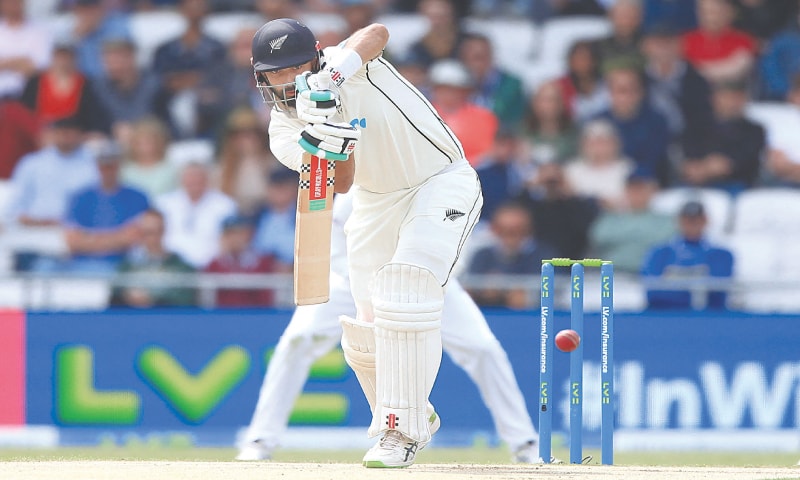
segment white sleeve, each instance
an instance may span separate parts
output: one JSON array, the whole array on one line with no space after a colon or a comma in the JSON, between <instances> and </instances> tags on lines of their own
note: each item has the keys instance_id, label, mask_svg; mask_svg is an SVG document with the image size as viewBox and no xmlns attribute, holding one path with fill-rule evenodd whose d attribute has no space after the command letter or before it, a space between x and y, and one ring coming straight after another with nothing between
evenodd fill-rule
<instances>
[{"instance_id":1,"label":"white sleeve","mask_svg":"<svg viewBox=\"0 0 800 480\"><path fill-rule=\"evenodd\" d=\"M35 39L29 46L29 55L31 60L38 70L42 70L50 65L53 47L53 39L50 31L40 25L36 25L34 28L36 32Z\"/></svg>"},{"instance_id":2,"label":"white sleeve","mask_svg":"<svg viewBox=\"0 0 800 480\"><path fill-rule=\"evenodd\" d=\"M277 159L285 166L299 173L302 162L302 155L304 151L298 143L302 126L302 122L291 122L282 115L278 115L274 111L269 126L270 148Z\"/></svg>"}]
</instances>

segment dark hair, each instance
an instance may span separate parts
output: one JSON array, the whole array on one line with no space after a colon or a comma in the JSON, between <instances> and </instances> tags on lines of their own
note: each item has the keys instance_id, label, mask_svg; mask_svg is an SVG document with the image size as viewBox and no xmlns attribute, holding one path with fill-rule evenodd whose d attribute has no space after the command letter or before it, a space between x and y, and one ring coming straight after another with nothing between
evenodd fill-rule
<instances>
[{"instance_id":1,"label":"dark hair","mask_svg":"<svg viewBox=\"0 0 800 480\"><path fill-rule=\"evenodd\" d=\"M594 64L594 67L592 71L592 77L595 81L601 77L600 61L595 43L587 40L582 40L576 42L570 46L567 55L567 63L568 67L573 56L580 50L584 49L588 50ZM571 69L568 72L570 79L577 88L579 84L577 76Z\"/></svg>"},{"instance_id":2,"label":"dark hair","mask_svg":"<svg viewBox=\"0 0 800 480\"><path fill-rule=\"evenodd\" d=\"M526 107L526 112L524 120L524 128L530 132L537 132L541 126L532 105L535 101L535 98L540 89L552 84L556 89L561 99L561 112L558 119L558 127L560 132L566 131L573 125L573 121L570 112L569 106L567 105L565 96L563 90L556 80L543 83L529 96Z\"/></svg>"}]
</instances>

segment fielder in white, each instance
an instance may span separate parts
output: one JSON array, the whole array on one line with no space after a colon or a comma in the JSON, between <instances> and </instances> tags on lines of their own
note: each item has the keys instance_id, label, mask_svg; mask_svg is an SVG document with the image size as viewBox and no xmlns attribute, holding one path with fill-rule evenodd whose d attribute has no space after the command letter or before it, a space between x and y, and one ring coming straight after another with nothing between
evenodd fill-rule
<instances>
[{"instance_id":1,"label":"fielder in white","mask_svg":"<svg viewBox=\"0 0 800 480\"><path fill-rule=\"evenodd\" d=\"M253 416L240 448L237 460L269 460L285 432L294 403L307 380L311 364L339 344L342 334L342 328L338 320L339 315L356 316L356 307L349 289L345 240L343 226L351 211L352 199L350 194L337 196L334 205L332 244L331 300L324 304L298 307L281 337L267 369ZM455 279L451 279L444 297L442 324L442 341L444 349L455 363L465 371L475 383L492 416L499 436L512 450L512 461L520 463L536 463L538 455L536 443L537 437L506 353L489 328L484 317L471 298Z\"/></svg>"},{"instance_id":2,"label":"fielder in white","mask_svg":"<svg viewBox=\"0 0 800 480\"><path fill-rule=\"evenodd\" d=\"M428 101L381 56L390 36L385 26L375 23L354 33L339 46L322 49L308 27L293 19L277 19L264 24L254 36L252 50L254 71L258 87L266 101L273 104L269 129L271 150L284 165L299 171L304 150L325 159L338 160L335 191L344 193L353 185L353 211L346 226L350 284L356 307L356 318L342 318L342 346L346 361L354 371L374 415L367 434L381 438L365 455L362 463L368 467L406 467L413 464L417 450L429 442L440 421L428 401L439 367L442 352L441 319L445 289L463 246L478 219L483 202L477 173L466 161L461 144Z\"/></svg>"}]
</instances>

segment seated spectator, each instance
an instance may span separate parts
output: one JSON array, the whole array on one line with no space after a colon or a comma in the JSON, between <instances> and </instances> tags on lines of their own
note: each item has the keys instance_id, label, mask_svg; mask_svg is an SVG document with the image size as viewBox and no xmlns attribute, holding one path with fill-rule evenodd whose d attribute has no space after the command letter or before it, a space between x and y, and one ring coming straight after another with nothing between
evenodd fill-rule
<instances>
[{"instance_id":1,"label":"seated spectator","mask_svg":"<svg viewBox=\"0 0 800 480\"><path fill-rule=\"evenodd\" d=\"M687 148L686 157L681 166L682 179L690 185L721 188L733 193L752 187L759 179L761 160L765 150L766 141L764 127L746 118L744 112L748 99L747 83L740 81L729 81L715 85L712 97L713 115L713 123L710 129L706 131L701 143L691 150Z\"/></svg>"},{"instance_id":2,"label":"seated spectator","mask_svg":"<svg viewBox=\"0 0 800 480\"><path fill-rule=\"evenodd\" d=\"M607 108L609 104L609 95L602 78L601 72L594 44L589 41L578 41L570 47L567 59L568 73L557 81L561 89L561 93L570 116L576 124L581 124Z\"/></svg>"},{"instance_id":3,"label":"seated spectator","mask_svg":"<svg viewBox=\"0 0 800 480\"><path fill-rule=\"evenodd\" d=\"M254 222L250 217L234 216L223 221L223 232L221 240L221 252L204 270L209 273L228 274L258 274L273 273L278 271L278 265L273 257L259 254L253 250L251 246L254 232ZM216 307L261 307L274 306L274 294L272 290L266 289L222 289L216 291ZM283 272L290 271L284 267Z\"/></svg>"},{"instance_id":4,"label":"seated spectator","mask_svg":"<svg viewBox=\"0 0 800 480\"><path fill-rule=\"evenodd\" d=\"M52 38L49 32L43 27L25 18L25 0L1 0L0 5L0 98L7 97L17 97L21 94L28 79L35 73L46 68L50 61L52 46Z\"/></svg>"},{"instance_id":5,"label":"seated spectator","mask_svg":"<svg viewBox=\"0 0 800 480\"><path fill-rule=\"evenodd\" d=\"M640 50L642 19L642 0L616 0L609 9L608 15L612 28L610 36L597 41L597 51L600 57L601 68L605 69L606 65L623 61L638 68L644 67L644 60Z\"/></svg>"},{"instance_id":6,"label":"seated spectator","mask_svg":"<svg viewBox=\"0 0 800 480\"><path fill-rule=\"evenodd\" d=\"M339 12L343 19L346 25L344 33L347 38L357 31L368 26L376 21L376 15L384 8L371 0L345 0L339 2Z\"/></svg>"},{"instance_id":7,"label":"seated spectator","mask_svg":"<svg viewBox=\"0 0 800 480\"><path fill-rule=\"evenodd\" d=\"M265 23L270 20L282 18L298 18L300 15L300 9L294 0L255 0L254 2L257 12L261 14L264 18Z\"/></svg>"},{"instance_id":8,"label":"seated spectator","mask_svg":"<svg viewBox=\"0 0 800 480\"><path fill-rule=\"evenodd\" d=\"M798 12L798 0L734 0L735 16L734 26L738 29L751 35L761 43L767 41L787 24L787 20L795 17Z\"/></svg>"},{"instance_id":9,"label":"seated spectator","mask_svg":"<svg viewBox=\"0 0 800 480\"><path fill-rule=\"evenodd\" d=\"M252 52L251 48L256 29L248 27L238 31L228 47L227 61L215 67L216 73L208 79L220 91L215 105L209 100L208 109L217 109L217 117L224 120L232 110L243 107L248 107L267 118L269 113L260 94L256 88L251 61ZM224 121L220 121L221 126Z\"/></svg>"},{"instance_id":10,"label":"seated spectator","mask_svg":"<svg viewBox=\"0 0 800 480\"><path fill-rule=\"evenodd\" d=\"M36 150L39 146L40 136L40 122L37 116L20 102L10 99L0 99L0 179L9 179L19 160L25 155Z\"/></svg>"},{"instance_id":11,"label":"seated spectator","mask_svg":"<svg viewBox=\"0 0 800 480\"><path fill-rule=\"evenodd\" d=\"M666 119L658 112L652 108L646 100L646 93L642 73L637 69L622 65L610 69L606 74L606 82L609 89L611 102L609 108L597 117L609 120L616 128L622 143L622 152L636 163L636 168L648 175L657 177L663 186L667 183L670 172L668 153L671 135Z\"/></svg>"},{"instance_id":12,"label":"seated spectator","mask_svg":"<svg viewBox=\"0 0 800 480\"><path fill-rule=\"evenodd\" d=\"M220 140L219 157L214 177L214 186L236 201L240 212L250 215L255 214L264 197L264 193L268 187L267 177L269 172L278 165L278 161L269 150L268 137L266 129L256 113L248 107L242 107L235 110L229 115Z\"/></svg>"},{"instance_id":13,"label":"seated spectator","mask_svg":"<svg viewBox=\"0 0 800 480\"><path fill-rule=\"evenodd\" d=\"M258 216L256 234L253 243L255 250L265 255L273 256L283 267L292 265L294 261L294 236L296 213L298 182L297 172L278 166L270 172L264 203Z\"/></svg>"},{"instance_id":14,"label":"seated spectator","mask_svg":"<svg viewBox=\"0 0 800 480\"><path fill-rule=\"evenodd\" d=\"M112 11L104 0L75 0L72 4L72 11L75 20L70 39L77 47L77 63L81 72L90 78L99 77L103 72L102 52L105 42L112 39L130 38L131 34L127 15L119 11Z\"/></svg>"},{"instance_id":15,"label":"seated spectator","mask_svg":"<svg viewBox=\"0 0 800 480\"><path fill-rule=\"evenodd\" d=\"M492 110L503 127L508 128L515 126L521 119L524 113L526 99L521 79L499 68L494 60L492 45L488 37L481 34L472 33L466 35L462 41L459 51L459 57L470 72L475 82L475 87L471 100L476 104Z\"/></svg>"},{"instance_id":16,"label":"seated spectator","mask_svg":"<svg viewBox=\"0 0 800 480\"><path fill-rule=\"evenodd\" d=\"M45 124L60 118L73 117L82 123L85 130L96 136L103 136L108 133L108 121L105 111L94 92L89 79L77 69L74 46L66 44L57 44L54 50L51 63L46 70L31 77L22 93L21 100L27 107L35 112Z\"/></svg>"},{"instance_id":17,"label":"seated spectator","mask_svg":"<svg viewBox=\"0 0 800 480\"><path fill-rule=\"evenodd\" d=\"M768 141L769 151L765 166L766 182L773 185L786 185L794 187L800 187L800 139L797 134L797 129L787 125L788 128L778 130L772 129L768 132ZM791 124L795 127L800 124L800 71L795 76L786 101L794 107L795 121Z\"/></svg>"},{"instance_id":18,"label":"seated spectator","mask_svg":"<svg viewBox=\"0 0 800 480\"><path fill-rule=\"evenodd\" d=\"M214 108L219 98L219 92L209 77L215 72L215 68L226 61L226 49L222 43L204 33L202 26L208 12L206 0L180 0L179 11L187 21L188 27L181 36L162 45L155 52L153 63L154 71L160 76L162 89L158 103L162 107L158 110L162 117L168 120L174 138L180 139L213 136L216 125L216 112Z\"/></svg>"},{"instance_id":19,"label":"seated spectator","mask_svg":"<svg viewBox=\"0 0 800 480\"><path fill-rule=\"evenodd\" d=\"M125 183L141 190L151 199L174 190L178 185L178 173L176 167L167 161L166 153L170 138L168 127L161 121L154 117L146 117L133 123L127 148L128 158L122 169L122 178Z\"/></svg>"},{"instance_id":20,"label":"seated spectator","mask_svg":"<svg viewBox=\"0 0 800 480\"><path fill-rule=\"evenodd\" d=\"M458 50L463 39L464 35L460 21L456 14L453 0L421 0L418 5L418 12L428 20L429 28L424 36L410 47L409 54L414 60L428 67L440 60L457 58Z\"/></svg>"},{"instance_id":21,"label":"seated spectator","mask_svg":"<svg viewBox=\"0 0 800 480\"><path fill-rule=\"evenodd\" d=\"M570 118L569 112L560 88L557 83L553 81L541 85L529 99L525 118L522 129L522 133L526 139L534 161L538 163L556 162L563 163L573 157L577 153L578 134Z\"/></svg>"},{"instance_id":22,"label":"seated spectator","mask_svg":"<svg viewBox=\"0 0 800 480\"><path fill-rule=\"evenodd\" d=\"M473 167L479 165L483 158L489 151L499 125L498 119L491 110L477 105L470 101L470 97L473 91L474 83L469 71L458 60L444 60L433 65L430 70L430 80L433 87L431 102L441 117L459 140L463 148L465 157Z\"/></svg>"},{"instance_id":23,"label":"seated spectator","mask_svg":"<svg viewBox=\"0 0 800 480\"><path fill-rule=\"evenodd\" d=\"M590 253L592 257L607 259L613 261L616 272L634 273L638 274L641 270L646 254L655 246L666 242L676 234L675 218L655 212L650 209L651 200L658 189L658 185L655 179L634 172L626 179L623 206L615 210L606 210L601 213L591 227L589 234L590 242Z\"/></svg>"},{"instance_id":24,"label":"seated spectator","mask_svg":"<svg viewBox=\"0 0 800 480\"><path fill-rule=\"evenodd\" d=\"M484 200L481 215L482 220L492 218L496 209L500 206L508 202L519 193L522 188L522 174L519 166L521 162L521 140L517 134L510 130L501 129L496 136L491 152L486 156L477 169L478 176L480 181Z\"/></svg>"},{"instance_id":25,"label":"seated spectator","mask_svg":"<svg viewBox=\"0 0 800 480\"><path fill-rule=\"evenodd\" d=\"M791 23L767 42L760 61L760 74L764 96L770 100L781 100L785 98L791 87L792 79L800 73L800 13L792 18Z\"/></svg>"},{"instance_id":26,"label":"seated spectator","mask_svg":"<svg viewBox=\"0 0 800 480\"><path fill-rule=\"evenodd\" d=\"M695 66L706 79L711 82L745 78L750 74L757 52L756 41L749 35L733 28L734 10L730 0L698 0L697 13L699 28L684 34L684 57Z\"/></svg>"},{"instance_id":27,"label":"seated spectator","mask_svg":"<svg viewBox=\"0 0 800 480\"><path fill-rule=\"evenodd\" d=\"M149 207L146 196L141 192L121 184L119 178L123 152L119 145L108 143L100 148L96 155L97 167L100 179L99 183L75 194L71 199L66 221L65 238L72 257L66 261L55 265L56 270L70 272L112 273L116 270L125 252L133 243L137 236L135 219Z\"/></svg>"},{"instance_id":28,"label":"seated spectator","mask_svg":"<svg viewBox=\"0 0 800 480\"><path fill-rule=\"evenodd\" d=\"M95 79L93 83L96 94L104 109L110 117L110 126L116 140L124 144L128 144L131 124L154 113L155 101L160 87L157 78L149 72L140 69L137 64L134 44L129 39L114 39L104 42L102 51L103 73Z\"/></svg>"},{"instance_id":29,"label":"seated spectator","mask_svg":"<svg viewBox=\"0 0 800 480\"><path fill-rule=\"evenodd\" d=\"M22 158L14 170L11 180L13 192L8 209L9 218L12 222L29 227L62 225L70 198L76 193L98 182L98 174L93 155L83 144L83 130L81 124L73 118L66 118L55 121L49 126L47 135L52 141L52 146L31 153Z\"/></svg>"},{"instance_id":30,"label":"seated spectator","mask_svg":"<svg viewBox=\"0 0 800 480\"><path fill-rule=\"evenodd\" d=\"M733 272L733 255L726 249L711 245L704 237L707 220L704 207L701 203L693 201L684 205L679 214L679 226L680 234L671 242L664 245L654 247L648 254L643 264L642 273L645 279L678 281L688 283L693 280L707 279L706 287L710 287L714 279L730 279ZM727 291L710 290L704 298L694 298L690 290L661 290L654 287L647 290L648 308L661 309L687 309L703 307L707 309L726 309Z\"/></svg>"},{"instance_id":31,"label":"seated spectator","mask_svg":"<svg viewBox=\"0 0 800 480\"><path fill-rule=\"evenodd\" d=\"M645 34L642 43L642 48L646 61L644 70L650 104L666 118L673 138L683 138L690 143L702 137L711 123L711 90L709 84L694 67L683 59L681 39L677 30L667 24L655 24Z\"/></svg>"},{"instance_id":32,"label":"seated spectator","mask_svg":"<svg viewBox=\"0 0 800 480\"><path fill-rule=\"evenodd\" d=\"M493 244L479 249L475 252L467 269L467 273L479 275L501 274L505 275L534 276L541 271L541 260L554 257L554 251L547 245L539 241L531 222L530 214L524 206L513 203L507 203L502 205L495 211L490 220L490 228L495 240ZM500 306L518 309L525 308L531 304L531 300L523 289L500 289L492 288L491 282L487 282L487 288L470 289L471 295L480 306Z\"/></svg>"},{"instance_id":33,"label":"seated spectator","mask_svg":"<svg viewBox=\"0 0 800 480\"><path fill-rule=\"evenodd\" d=\"M175 284L168 274L186 274L195 272L194 268L182 260L180 256L165 249L163 239L165 228L163 215L157 210L149 209L142 213L136 221L137 225L136 231L138 235L135 245L131 248L118 268L118 273L132 276L139 275L129 280L139 279L139 281L117 285L113 290L110 303L114 306L125 306L139 308L162 307L184 307L196 305L196 294L194 288Z\"/></svg>"},{"instance_id":34,"label":"seated spectator","mask_svg":"<svg viewBox=\"0 0 800 480\"><path fill-rule=\"evenodd\" d=\"M167 249L176 253L196 269L203 269L218 254L222 222L236 212L236 204L232 199L218 191L210 188L209 181L209 167L203 162L191 162L183 167L180 178L180 187L176 190L156 197L155 206L164 216L166 229L164 240Z\"/></svg>"},{"instance_id":35,"label":"seated spectator","mask_svg":"<svg viewBox=\"0 0 800 480\"><path fill-rule=\"evenodd\" d=\"M527 189L518 196L516 200L524 205L533 216L533 225L539 239L555 249L555 257L585 258L588 247L588 231L598 212L598 206L594 200L575 195L566 179L563 167L555 162L542 165L527 185Z\"/></svg>"},{"instance_id":36,"label":"seated spectator","mask_svg":"<svg viewBox=\"0 0 800 480\"><path fill-rule=\"evenodd\" d=\"M625 181L635 166L631 160L623 156L620 150L620 140L614 127L610 122L603 120L596 120L586 124L581 134L581 155L567 164L565 168L566 177L576 195L595 198L603 209L615 210L621 208L624 202Z\"/></svg>"}]
</instances>

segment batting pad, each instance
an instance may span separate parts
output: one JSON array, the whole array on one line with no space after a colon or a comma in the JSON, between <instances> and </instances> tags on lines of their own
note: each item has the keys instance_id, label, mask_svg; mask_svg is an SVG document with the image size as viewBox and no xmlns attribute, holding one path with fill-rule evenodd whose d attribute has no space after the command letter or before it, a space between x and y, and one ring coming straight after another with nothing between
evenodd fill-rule
<instances>
[{"instance_id":1,"label":"batting pad","mask_svg":"<svg viewBox=\"0 0 800 480\"><path fill-rule=\"evenodd\" d=\"M440 326L444 291L432 272L424 268L406 264L386 264L376 274L372 300L375 319L376 363L376 395L377 402L369 432L370 437L387 430L394 429L417 441L428 442L432 436L429 429L428 398L440 366L442 351Z\"/></svg>"},{"instance_id":2,"label":"batting pad","mask_svg":"<svg viewBox=\"0 0 800 480\"><path fill-rule=\"evenodd\" d=\"M369 404L371 411L375 412L376 396L376 364L375 357L376 345L374 328L372 324L341 315L339 319L343 329L341 344L346 362L354 372Z\"/></svg>"}]
</instances>

